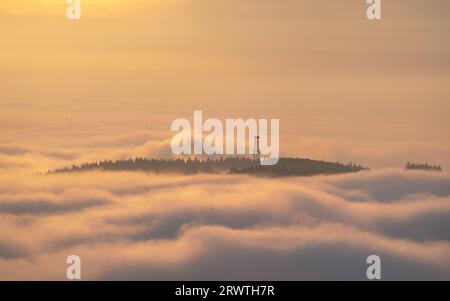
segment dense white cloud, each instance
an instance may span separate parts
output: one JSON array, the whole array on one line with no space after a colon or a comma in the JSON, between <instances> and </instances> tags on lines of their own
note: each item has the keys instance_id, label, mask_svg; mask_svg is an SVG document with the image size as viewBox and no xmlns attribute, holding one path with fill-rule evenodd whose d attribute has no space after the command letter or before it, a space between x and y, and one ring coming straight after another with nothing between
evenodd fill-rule
<instances>
[{"instance_id":1,"label":"dense white cloud","mask_svg":"<svg viewBox=\"0 0 450 301\"><path fill-rule=\"evenodd\" d=\"M102 172L44 176L22 176L21 181L2 175L0 189L0 279L65 279L65 257L72 254L80 254L83 264L84 279L271 279L275 280L318 279L365 279L365 257L374 253L382 257L383 279L450 279L450 223L450 175L392 170L383 170L349 175L275 179L225 175L196 175L192 176L158 175L146 173Z\"/></svg>"}]
</instances>

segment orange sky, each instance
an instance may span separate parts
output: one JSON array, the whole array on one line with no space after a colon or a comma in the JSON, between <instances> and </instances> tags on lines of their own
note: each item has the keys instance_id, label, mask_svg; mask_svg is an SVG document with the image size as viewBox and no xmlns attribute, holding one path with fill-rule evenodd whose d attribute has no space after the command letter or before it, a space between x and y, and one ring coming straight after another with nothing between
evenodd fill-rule
<instances>
[{"instance_id":1,"label":"orange sky","mask_svg":"<svg viewBox=\"0 0 450 301\"><path fill-rule=\"evenodd\" d=\"M110 135L123 135L135 131L168 132L172 119L192 116L193 110L203 110L207 117L232 118L244 117L261 118L277 117L281 119L282 153L330 160L357 161L371 165L403 165L405 159L436 161L450 166L448 134L450 127L450 85L449 2L441 0L411 0L383 1L383 21L369 22L365 17L366 1L352 0L344 3L323 0L301 1L249 0L245 1L179 0L162 1L82 0L82 20L73 22L65 18L66 3L61 0L3 0L0 5L0 33L2 37L0 51L0 143L31 144L35 147L80 148L86 139Z\"/></svg>"}]
</instances>

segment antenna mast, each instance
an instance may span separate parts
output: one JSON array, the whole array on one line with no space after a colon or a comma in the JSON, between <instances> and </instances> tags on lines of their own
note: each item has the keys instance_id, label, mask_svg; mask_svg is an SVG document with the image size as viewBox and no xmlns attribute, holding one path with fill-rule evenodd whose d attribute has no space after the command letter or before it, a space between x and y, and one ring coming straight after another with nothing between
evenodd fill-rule
<instances>
[{"instance_id":1,"label":"antenna mast","mask_svg":"<svg viewBox=\"0 0 450 301\"><path fill-rule=\"evenodd\" d=\"M260 136L257 136L255 137L256 141L256 157L258 158L256 158L259 162L261 153L260 150Z\"/></svg>"}]
</instances>

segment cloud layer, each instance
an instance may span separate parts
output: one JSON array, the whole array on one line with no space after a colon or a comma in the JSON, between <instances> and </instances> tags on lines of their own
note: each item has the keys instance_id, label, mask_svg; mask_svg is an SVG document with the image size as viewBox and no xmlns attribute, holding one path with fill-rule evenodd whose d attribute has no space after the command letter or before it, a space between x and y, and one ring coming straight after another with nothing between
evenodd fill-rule
<instances>
[{"instance_id":1,"label":"cloud layer","mask_svg":"<svg viewBox=\"0 0 450 301\"><path fill-rule=\"evenodd\" d=\"M179 280L294 280L365 279L366 257L375 253L382 258L382 279L450 279L450 175L392 170L382 170L351 175L304 178L272 179L225 175L203 175L187 176L100 172L63 175L22 177L21 181L2 175L0 190L0 279L65 279L66 257L73 254L81 256L83 279Z\"/></svg>"}]
</instances>

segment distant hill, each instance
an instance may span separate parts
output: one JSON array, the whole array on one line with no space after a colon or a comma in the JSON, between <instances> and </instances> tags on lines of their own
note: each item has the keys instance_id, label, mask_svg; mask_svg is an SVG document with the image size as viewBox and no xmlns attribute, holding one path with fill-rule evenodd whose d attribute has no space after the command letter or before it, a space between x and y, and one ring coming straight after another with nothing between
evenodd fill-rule
<instances>
[{"instance_id":1,"label":"distant hill","mask_svg":"<svg viewBox=\"0 0 450 301\"><path fill-rule=\"evenodd\" d=\"M148 171L158 173L179 173L183 174L212 173L247 174L253 175L272 176L309 176L323 174L335 174L357 172L363 170L367 170L369 168L351 163L347 164L343 164L338 162L328 162L296 158L281 158L277 164L272 166L261 166L258 160L242 157L227 157L223 158L211 158L203 160L197 159L150 159L142 158L118 160L114 161L110 160L80 164L48 171L47 174L56 174L96 170L119 171Z\"/></svg>"},{"instance_id":2,"label":"distant hill","mask_svg":"<svg viewBox=\"0 0 450 301\"><path fill-rule=\"evenodd\" d=\"M421 170L436 171L440 172L442 171L442 167L440 165L425 163L414 163L407 162L405 169L410 170Z\"/></svg>"}]
</instances>

